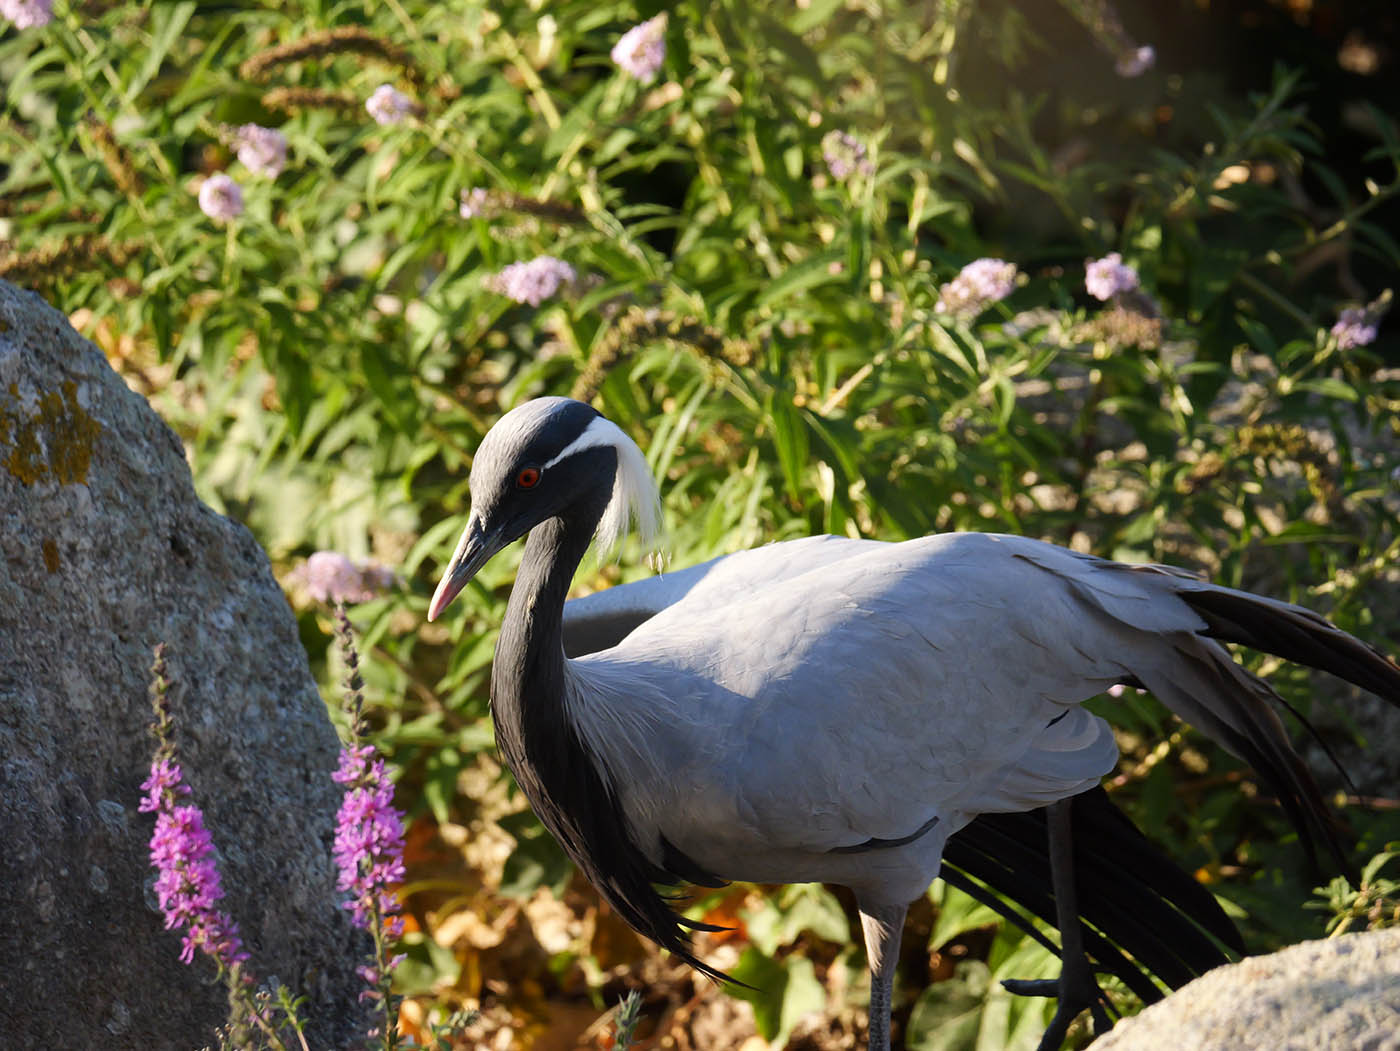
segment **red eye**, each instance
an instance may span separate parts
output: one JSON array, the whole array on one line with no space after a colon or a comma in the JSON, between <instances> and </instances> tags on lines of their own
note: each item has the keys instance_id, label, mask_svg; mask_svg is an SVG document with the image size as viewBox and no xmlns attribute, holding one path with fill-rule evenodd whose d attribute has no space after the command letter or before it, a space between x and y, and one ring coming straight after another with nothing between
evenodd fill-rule
<instances>
[{"instance_id":1,"label":"red eye","mask_svg":"<svg viewBox=\"0 0 1400 1051\"><path fill-rule=\"evenodd\" d=\"M526 467L519 472L516 479L516 485L521 488L526 489L530 489L537 485L541 477L541 473L539 469L534 467Z\"/></svg>"}]
</instances>

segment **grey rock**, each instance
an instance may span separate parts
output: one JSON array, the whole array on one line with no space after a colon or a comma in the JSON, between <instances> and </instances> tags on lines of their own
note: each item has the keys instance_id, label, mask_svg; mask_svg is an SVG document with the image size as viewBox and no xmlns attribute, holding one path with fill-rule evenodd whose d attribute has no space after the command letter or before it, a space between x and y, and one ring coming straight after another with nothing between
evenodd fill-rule
<instances>
[{"instance_id":1,"label":"grey rock","mask_svg":"<svg viewBox=\"0 0 1400 1051\"><path fill-rule=\"evenodd\" d=\"M1091 1045L1094 1051L1160 1051L1164 1048L1221 1051L1400 1051L1400 929L1388 929L1299 944L1271 955L1251 958L1211 971L1134 1017L1126 1020Z\"/></svg>"},{"instance_id":2,"label":"grey rock","mask_svg":"<svg viewBox=\"0 0 1400 1051\"><path fill-rule=\"evenodd\" d=\"M179 439L57 310L0 280L0 700L0 1043L9 1048L181 1049L211 1045L228 1008L210 960L179 963L179 934L165 930L155 903L147 852L153 817L136 810L153 747L147 677L156 643L169 644L178 743L187 776L220 853L226 908L240 925L257 976L277 975L308 996L314 1048L347 1047L362 1030L355 967L369 946L340 908L330 851L339 792L330 779L339 747L299 642L295 620L263 553L247 530L199 503Z\"/></svg>"}]
</instances>

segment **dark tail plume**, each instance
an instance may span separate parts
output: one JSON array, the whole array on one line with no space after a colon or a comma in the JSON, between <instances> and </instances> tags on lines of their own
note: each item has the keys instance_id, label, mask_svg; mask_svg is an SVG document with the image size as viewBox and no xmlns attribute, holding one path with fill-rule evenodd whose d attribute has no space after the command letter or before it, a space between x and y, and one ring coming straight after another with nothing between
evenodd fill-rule
<instances>
[{"instance_id":1,"label":"dark tail plume","mask_svg":"<svg viewBox=\"0 0 1400 1051\"><path fill-rule=\"evenodd\" d=\"M1074 798L1075 875L1086 932L1086 948L1101 968L1115 975L1147 1003L1163 996L1159 981L1172 990L1245 951L1240 934L1211 894L1145 838L1099 787ZM1045 811L982 815L951 837L945 848L942 878L1027 930L1031 922L1012 905L1011 901L1051 924L1055 922ZM1053 949L1043 935L1036 939Z\"/></svg>"}]
</instances>

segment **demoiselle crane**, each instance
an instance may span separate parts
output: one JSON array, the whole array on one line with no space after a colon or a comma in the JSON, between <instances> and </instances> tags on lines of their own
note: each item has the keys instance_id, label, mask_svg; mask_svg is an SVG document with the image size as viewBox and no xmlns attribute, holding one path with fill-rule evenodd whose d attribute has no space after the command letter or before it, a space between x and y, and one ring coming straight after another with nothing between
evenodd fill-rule
<instances>
[{"instance_id":1,"label":"demoiselle crane","mask_svg":"<svg viewBox=\"0 0 1400 1051\"><path fill-rule=\"evenodd\" d=\"M1189 974L1225 957L1204 931L1238 948L1237 936L1206 893L1167 866L1154 872L1152 851L1096 787L1119 757L1109 725L1078 704L1115 683L1137 683L1259 771L1309 843L1319 840L1342 858L1340 836L1273 708L1274 690L1234 662L1222 642L1240 643L1323 669L1400 704L1400 666L1302 607L1203 582L1169 567L1119 564L1022 537L956 532L896 544L821 536L774 544L603 595L571 615L573 649L598 651L566 657L565 600L575 571L593 539L609 550L635 521L644 539L658 526L659 500L642 453L620 429L584 402L542 397L507 412L483 438L471 468L469 520L428 608L434 620L495 553L529 534L495 650L490 693L499 750L539 817L610 905L634 928L708 975L724 977L693 954L686 928L704 927L677 915L655 884L820 881L848 886L858 903L871 974L869 1048L887 1051L894 970L905 911L950 861L954 880L975 874L1058 924L1063 965L1058 981L1014 983L1012 991L1059 997L1042 1049L1059 1046L1072 1019L1089 1007L1099 1028L1109 1025L1085 949L1110 970L1118 948ZM1070 838L1077 819L1131 856L1107 860ZM1155 930L1151 907L1174 918L1179 934ZM1081 926L1076 880L1086 889Z\"/></svg>"}]
</instances>

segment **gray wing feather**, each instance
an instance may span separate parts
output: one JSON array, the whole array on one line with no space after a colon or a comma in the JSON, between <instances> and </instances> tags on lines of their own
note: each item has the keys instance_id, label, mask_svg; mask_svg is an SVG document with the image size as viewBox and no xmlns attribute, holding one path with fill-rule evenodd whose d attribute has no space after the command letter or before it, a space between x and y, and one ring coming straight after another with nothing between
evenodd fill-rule
<instances>
[{"instance_id":1,"label":"gray wing feather","mask_svg":"<svg viewBox=\"0 0 1400 1051\"><path fill-rule=\"evenodd\" d=\"M564 643L567 656L574 657L614 647L638 626L665 609L689 597L701 605L716 607L779 581L846 558L878 542L830 536L819 536L779 543L726 555L677 571L669 571L567 601L564 610Z\"/></svg>"}]
</instances>

